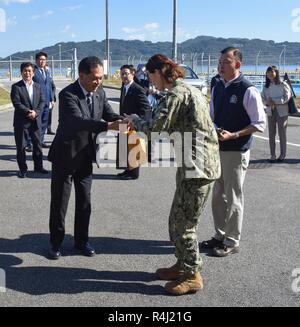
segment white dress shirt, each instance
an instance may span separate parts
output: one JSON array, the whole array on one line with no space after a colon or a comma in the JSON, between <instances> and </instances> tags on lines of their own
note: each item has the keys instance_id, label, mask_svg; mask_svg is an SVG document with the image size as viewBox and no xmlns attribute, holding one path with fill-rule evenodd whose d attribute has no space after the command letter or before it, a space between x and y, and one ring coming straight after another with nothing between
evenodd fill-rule
<instances>
[{"instance_id":1,"label":"white dress shirt","mask_svg":"<svg viewBox=\"0 0 300 327\"><path fill-rule=\"evenodd\" d=\"M28 92L31 103L33 104L33 86L34 84L33 80L31 84L30 85L27 81L23 80L24 83L26 87L27 91Z\"/></svg>"},{"instance_id":2,"label":"white dress shirt","mask_svg":"<svg viewBox=\"0 0 300 327\"><path fill-rule=\"evenodd\" d=\"M125 90L125 96L126 96L130 87L133 83L135 81L131 81L131 82L127 84L124 86Z\"/></svg>"},{"instance_id":3,"label":"white dress shirt","mask_svg":"<svg viewBox=\"0 0 300 327\"><path fill-rule=\"evenodd\" d=\"M246 90L243 101L243 105L251 121L251 126L254 126L259 131L263 133L266 127L266 115L265 113L261 95L257 88L255 86L251 86ZM213 101L214 95L214 87L211 94L210 109L210 114L213 121L214 121L214 105ZM228 82L221 80L224 84L226 88L230 86L236 79L241 76L239 76Z\"/></svg>"}]
</instances>

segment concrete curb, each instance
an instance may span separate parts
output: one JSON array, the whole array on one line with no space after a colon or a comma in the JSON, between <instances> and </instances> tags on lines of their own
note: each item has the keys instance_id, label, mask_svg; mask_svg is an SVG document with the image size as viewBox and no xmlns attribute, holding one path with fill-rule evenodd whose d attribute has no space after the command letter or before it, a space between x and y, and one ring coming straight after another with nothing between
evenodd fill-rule
<instances>
[{"instance_id":1,"label":"concrete curb","mask_svg":"<svg viewBox=\"0 0 300 327\"><path fill-rule=\"evenodd\" d=\"M116 90L120 90L121 88L120 87L112 86L104 86L103 84L103 88L111 89Z\"/></svg>"}]
</instances>

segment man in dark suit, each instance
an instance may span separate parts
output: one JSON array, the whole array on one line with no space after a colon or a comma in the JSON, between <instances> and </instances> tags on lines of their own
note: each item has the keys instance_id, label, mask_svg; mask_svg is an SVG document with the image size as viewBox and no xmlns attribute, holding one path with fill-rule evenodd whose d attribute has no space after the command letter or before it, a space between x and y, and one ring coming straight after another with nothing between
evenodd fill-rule
<instances>
[{"instance_id":1,"label":"man in dark suit","mask_svg":"<svg viewBox=\"0 0 300 327\"><path fill-rule=\"evenodd\" d=\"M49 172L43 168L43 156L40 138L40 132L41 124L40 115L45 103L43 93L39 84L33 82L34 70L34 65L30 62L21 64L21 70L22 80L17 83L12 85L11 95L11 99L15 109L14 116L14 124L13 122L15 139L17 150L17 160L19 168L18 177L21 178L25 178L27 173L28 167L26 163L26 154L25 150L26 146L26 134L31 137L33 145L33 152L34 170L45 175Z\"/></svg>"},{"instance_id":2,"label":"man in dark suit","mask_svg":"<svg viewBox=\"0 0 300 327\"><path fill-rule=\"evenodd\" d=\"M55 104L54 93L53 91L55 90L54 83L49 71L47 68L47 58L48 58L47 54L43 52L36 53L36 67L35 71L34 82L38 83L41 87L44 95L45 101L45 105L41 113L41 121L42 125L41 130L41 140L43 148L49 148L50 146L46 144L44 138L46 131L48 127L49 114Z\"/></svg>"},{"instance_id":3,"label":"man in dark suit","mask_svg":"<svg viewBox=\"0 0 300 327\"><path fill-rule=\"evenodd\" d=\"M147 97L144 88L137 84L134 80L134 75L135 71L132 65L125 65L121 67L121 74L122 84L120 102L120 115L128 114L126 115L136 114L141 117L145 116L146 112L152 111ZM117 175L123 180L138 179L139 175L139 167L131 170L129 169L129 165L127 162L127 167L124 172ZM120 145L120 142L118 142L117 153L117 166L121 168L120 161L120 157L124 162L123 158L125 153L127 156L127 149L124 150Z\"/></svg>"},{"instance_id":4,"label":"man in dark suit","mask_svg":"<svg viewBox=\"0 0 300 327\"><path fill-rule=\"evenodd\" d=\"M53 100L52 105L49 111L48 121L47 130L47 134L50 135L55 135L55 133L52 128L52 115L53 111L56 101L56 87L52 77L51 76L52 84L52 88ZM48 67L45 68L48 70L49 74L50 72L50 71Z\"/></svg>"},{"instance_id":5,"label":"man in dark suit","mask_svg":"<svg viewBox=\"0 0 300 327\"><path fill-rule=\"evenodd\" d=\"M59 95L59 125L54 139L50 149L48 157L52 164L50 220L50 241L51 245L50 254L51 259L58 259L61 254L60 249L65 233L65 219L73 180L75 185L76 208L75 213L75 230L74 234L75 246L84 256L94 256L95 250L88 244L88 232L91 210L92 164L95 157L94 139L97 134L110 130L119 130L119 126L122 122L122 117L114 113L109 104L102 86L104 71L102 62L96 57L89 57L82 60L79 65L79 79L61 91Z\"/></svg>"}]
</instances>

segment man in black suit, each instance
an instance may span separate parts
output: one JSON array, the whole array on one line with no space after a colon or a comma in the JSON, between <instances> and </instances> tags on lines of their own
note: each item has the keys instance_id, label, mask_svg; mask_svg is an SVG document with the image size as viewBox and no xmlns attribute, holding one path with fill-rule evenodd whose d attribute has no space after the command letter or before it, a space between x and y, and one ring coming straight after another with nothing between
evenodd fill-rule
<instances>
[{"instance_id":1,"label":"man in black suit","mask_svg":"<svg viewBox=\"0 0 300 327\"><path fill-rule=\"evenodd\" d=\"M151 108L147 97L144 88L137 84L134 80L134 75L135 71L132 65L123 65L121 68L121 74L122 84L120 102L120 115L128 114L126 115L136 114L141 117L145 116L146 112L150 112ZM117 175L123 180L138 179L139 175L139 167L131 170L129 169L129 165L127 162L127 167L124 172ZM120 161L119 163L121 157L123 161L124 154L128 155L127 154L128 150L120 149L120 142L118 142L117 153L117 166L121 168ZM121 151L121 156L119 156L120 154Z\"/></svg>"},{"instance_id":2,"label":"man in black suit","mask_svg":"<svg viewBox=\"0 0 300 327\"><path fill-rule=\"evenodd\" d=\"M76 199L74 240L76 249L80 250L84 256L95 256L95 250L88 244L88 232L91 210L92 164L95 157L94 139L97 134L110 130L119 130L119 126L122 122L122 117L114 113L107 99L102 86L104 71L102 62L96 57L89 57L82 60L79 65L79 79L61 91L59 95L59 125L54 139L50 149L48 157L52 164L50 220L50 241L51 245L50 254L51 259L58 259L61 254L60 249L65 233L65 219L73 180L75 185L75 199Z\"/></svg>"},{"instance_id":3,"label":"man in black suit","mask_svg":"<svg viewBox=\"0 0 300 327\"><path fill-rule=\"evenodd\" d=\"M35 69L33 64L29 62L21 64L21 70L22 80L17 83L12 85L11 98L15 110L14 115L14 124L13 122L15 139L17 150L17 160L19 168L18 177L21 178L25 178L27 173L28 167L26 163L26 154L25 150L26 146L26 134L31 137L33 145L33 152L34 170L45 175L49 172L43 168L43 157L42 148L40 140L40 135L41 125L40 114L45 104L45 100L40 85L33 82L34 70Z\"/></svg>"}]
</instances>

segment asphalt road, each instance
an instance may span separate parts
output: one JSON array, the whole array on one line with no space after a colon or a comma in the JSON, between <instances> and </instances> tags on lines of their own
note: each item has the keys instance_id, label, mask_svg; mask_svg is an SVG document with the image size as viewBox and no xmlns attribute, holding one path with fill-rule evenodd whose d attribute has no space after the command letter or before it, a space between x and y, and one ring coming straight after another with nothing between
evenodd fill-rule
<instances>
[{"instance_id":1,"label":"asphalt road","mask_svg":"<svg viewBox=\"0 0 300 327\"><path fill-rule=\"evenodd\" d=\"M252 152L252 160L245 183L245 215L240 253L226 258L215 258L203 253L204 266L202 274L204 279L204 290L195 295L176 297L166 295L163 288L164 282L155 280L153 273L158 267L172 265L174 261L174 250L168 241L167 221L175 187L175 168L142 168L139 181L120 181L115 178L117 171L113 168L95 168L92 195L92 215L90 227L91 242L96 248L97 256L90 258L79 256L73 249L74 190L71 198L66 220L67 233L63 247L63 256L57 263L46 258L48 247L48 227L50 192L50 176L42 177L30 173L27 179L21 180L16 177L17 168L12 123L12 111L0 112L0 175L1 181L0 204L0 275L6 275L6 284L2 286L0 277L0 306L48 306L151 307L266 306L300 306L300 293L295 293L300 285L291 273L300 266L299 228L300 146L300 118L290 118L288 132L288 161L283 165L270 165L265 161L269 156L267 133L255 139ZM209 239L213 234L213 225L210 205L208 205L201 219L199 227L199 240ZM118 91L107 90L108 97L113 101L112 106L117 110ZM58 81L57 86L61 89L66 83ZM54 110L54 122L57 122L57 109ZM28 156L29 168L32 169L32 159ZM45 160L45 167L51 169L50 163ZM6 286L6 292L1 292L1 287ZM52 137L47 136L47 141L51 141ZM291 286L294 280L294 292Z\"/></svg>"}]
</instances>

